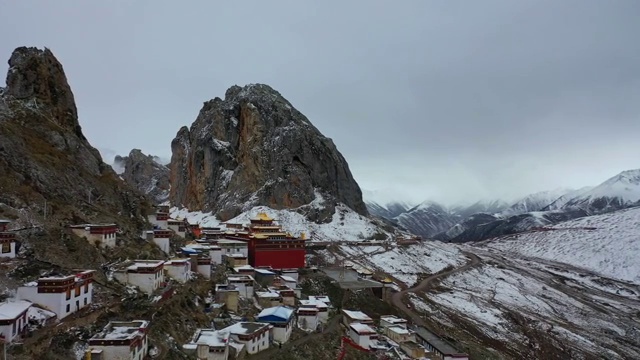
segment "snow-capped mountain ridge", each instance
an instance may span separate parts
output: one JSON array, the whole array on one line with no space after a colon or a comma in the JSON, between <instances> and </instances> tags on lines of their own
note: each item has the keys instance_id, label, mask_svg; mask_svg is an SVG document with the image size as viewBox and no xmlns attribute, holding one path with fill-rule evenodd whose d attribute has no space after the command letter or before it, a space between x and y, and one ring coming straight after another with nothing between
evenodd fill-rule
<instances>
[{"instance_id":1,"label":"snow-capped mountain ridge","mask_svg":"<svg viewBox=\"0 0 640 360\"><path fill-rule=\"evenodd\" d=\"M632 205L640 202L640 169L624 171L590 190L583 193L567 202L566 206L579 206L590 205L598 207L604 210L616 202L619 206ZM602 199L608 199L606 206L602 208L603 203Z\"/></svg>"},{"instance_id":2,"label":"snow-capped mountain ridge","mask_svg":"<svg viewBox=\"0 0 640 360\"><path fill-rule=\"evenodd\" d=\"M573 189L565 188L559 188L552 190L539 192L528 195L520 199L512 204L506 209L500 213L500 216L506 217L534 211L540 211L559 198L574 191Z\"/></svg>"},{"instance_id":3,"label":"snow-capped mountain ridge","mask_svg":"<svg viewBox=\"0 0 640 360\"><path fill-rule=\"evenodd\" d=\"M635 206L640 206L640 170L628 170L617 174L596 187L576 190L562 196L538 211L531 211L501 218L491 222L485 222L468 227L461 232L461 227L457 227L446 233L438 234L436 239L458 242L476 241L526 231L534 227L545 226L550 226L562 221L566 221L596 214L607 213ZM454 238L447 235L457 234Z\"/></svg>"},{"instance_id":4,"label":"snow-capped mountain ridge","mask_svg":"<svg viewBox=\"0 0 640 360\"><path fill-rule=\"evenodd\" d=\"M370 214L381 217L387 219L392 219L401 214L416 206L409 203L399 201L397 202L391 202L384 204L379 203L374 201L365 200L365 204Z\"/></svg>"},{"instance_id":5,"label":"snow-capped mountain ridge","mask_svg":"<svg viewBox=\"0 0 640 360\"><path fill-rule=\"evenodd\" d=\"M544 208L542 209L543 211L552 210L558 210L564 208L567 203L573 199L578 197L583 194L593 189L595 186L587 186L570 192L563 195L555 200Z\"/></svg>"}]
</instances>

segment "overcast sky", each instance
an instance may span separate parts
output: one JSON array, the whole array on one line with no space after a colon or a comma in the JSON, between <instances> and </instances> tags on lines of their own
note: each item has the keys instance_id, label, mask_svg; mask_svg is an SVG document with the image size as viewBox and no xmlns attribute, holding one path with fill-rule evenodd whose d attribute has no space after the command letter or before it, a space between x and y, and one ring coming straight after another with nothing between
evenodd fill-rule
<instances>
[{"instance_id":1,"label":"overcast sky","mask_svg":"<svg viewBox=\"0 0 640 360\"><path fill-rule=\"evenodd\" d=\"M6 61L15 47L26 45L50 48L62 63L74 92L84 133L110 164L115 154L127 154L133 147L169 159L170 143L180 126L191 125L204 101L219 96L232 84L266 83L278 90L327 136L332 138L346 159L362 189L414 201L428 199L450 203L491 197L511 198L542 190L596 184L622 170L640 167L640 2L636 0L440 1L232 1L22 1L0 0L0 72L6 73Z\"/></svg>"}]
</instances>

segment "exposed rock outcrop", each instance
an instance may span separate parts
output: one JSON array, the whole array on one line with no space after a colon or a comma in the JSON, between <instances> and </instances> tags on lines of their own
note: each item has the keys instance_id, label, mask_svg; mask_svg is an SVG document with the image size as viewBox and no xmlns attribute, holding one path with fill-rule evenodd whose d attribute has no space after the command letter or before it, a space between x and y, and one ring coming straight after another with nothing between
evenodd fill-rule
<instances>
[{"instance_id":1,"label":"exposed rock outcrop","mask_svg":"<svg viewBox=\"0 0 640 360\"><path fill-rule=\"evenodd\" d=\"M169 197L169 191L170 187L169 176L170 170L168 166L164 165L158 157L150 155L145 155L140 149L132 149L128 156L116 156L113 165L123 170L120 177L143 193L148 195L157 205L167 201Z\"/></svg>"},{"instance_id":2,"label":"exposed rock outcrop","mask_svg":"<svg viewBox=\"0 0 640 360\"><path fill-rule=\"evenodd\" d=\"M49 50L21 47L14 51L9 61L10 66L6 82L8 86L0 91L0 207L8 211L17 209L21 212L32 214L34 221L42 222L46 204L47 221L53 221L57 224L86 221L114 221L123 227L139 225L149 204L145 197L122 181L108 165L104 163L98 151L89 144L80 127L73 95L61 65Z\"/></svg>"},{"instance_id":3,"label":"exposed rock outcrop","mask_svg":"<svg viewBox=\"0 0 640 360\"><path fill-rule=\"evenodd\" d=\"M303 114L298 111L279 93L267 85L257 84L243 87L233 86L226 91L224 100L218 98L205 102L197 118L190 128L184 127L180 129L172 143L171 178L170 200L173 205L185 206L192 210L214 211L223 219L228 219L256 205L264 205L277 209L302 207L322 197L325 202L320 206L308 206L306 212L312 220L321 221L331 218L336 203L343 203L362 215L367 213L360 188L353 178L346 161L331 140L320 133Z\"/></svg>"}]
</instances>

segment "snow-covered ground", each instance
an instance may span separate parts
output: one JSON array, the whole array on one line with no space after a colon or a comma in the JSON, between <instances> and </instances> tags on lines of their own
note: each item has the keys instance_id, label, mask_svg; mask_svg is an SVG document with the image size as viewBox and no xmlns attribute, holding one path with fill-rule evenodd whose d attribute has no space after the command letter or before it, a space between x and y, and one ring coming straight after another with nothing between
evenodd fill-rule
<instances>
[{"instance_id":1,"label":"snow-covered ground","mask_svg":"<svg viewBox=\"0 0 640 360\"><path fill-rule=\"evenodd\" d=\"M611 278L633 282L640 285L640 217L640 208L632 208L611 213L587 217L560 223L552 227L552 231L530 231L480 243L479 246L485 247L505 253L556 261L593 271Z\"/></svg>"},{"instance_id":2,"label":"snow-covered ground","mask_svg":"<svg viewBox=\"0 0 640 360\"><path fill-rule=\"evenodd\" d=\"M324 224L317 224L306 219L304 215L291 210L277 210L264 206L257 206L228 221L230 223L247 223L260 212L264 212L277 220L284 230L296 235L304 232L311 241L359 241L367 239L380 232L390 235L382 230L371 220L353 211L345 206L337 206L331 222ZM195 212L173 207L170 211L171 218L187 219L191 223L197 223L203 226L219 226L222 222L211 213ZM313 201L310 206L317 205Z\"/></svg>"},{"instance_id":3,"label":"snow-covered ground","mask_svg":"<svg viewBox=\"0 0 640 360\"><path fill-rule=\"evenodd\" d=\"M408 246L391 247L387 250L381 246L354 246L342 245L339 249L348 256L348 260L369 267L381 270L409 286L413 285L417 280L419 274L433 274L449 266L459 266L464 264L467 260L456 245L432 241L426 241L422 243Z\"/></svg>"},{"instance_id":4,"label":"snow-covered ground","mask_svg":"<svg viewBox=\"0 0 640 360\"><path fill-rule=\"evenodd\" d=\"M179 219L180 220L185 219L191 224L198 224L202 227L214 227L219 225L220 221L213 213L209 212L194 211L192 212L185 208L180 208L174 207L170 209L170 216L175 219Z\"/></svg>"},{"instance_id":5,"label":"snow-covered ground","mask_svg":"<svg viewBox=\"0 0 640 360\"><path fill-rule=\"evenodd\" d=\"M473 324L488 337L500 340L507 344L521 343L529 340L532 328L557 343L577 351L605 355L610 359L633 358L640 355L637 312L640 307L640 291L634 286L598 278L594 275L576 272L574 268L551 262L545 263L520 259L505 259L496 253L479 253L485 262L481 266L447 277L439 284L440 292L430 292L422 299L414 295L410 298L416 308L426 313L430 318L447 326L456 323L447 314L454 313Z\"/></svg>"}]
</instances>

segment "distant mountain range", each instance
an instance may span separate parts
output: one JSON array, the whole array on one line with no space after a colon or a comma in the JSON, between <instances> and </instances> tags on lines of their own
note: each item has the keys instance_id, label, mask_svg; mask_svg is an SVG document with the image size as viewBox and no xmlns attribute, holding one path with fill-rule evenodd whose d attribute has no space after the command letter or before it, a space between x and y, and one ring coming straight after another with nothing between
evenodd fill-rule
<instances>
[{"instance_id":1,"label":"distant mountain range","mask_svg":"<svg viewBox=\"0 0 640 360\"><path fill-rule=\"evenodd\" d=\"M426 201L410 208L407 203L393 202L382 204L364 199L370 213L387 219L412 233L425 237L451 242L470 242L525 231L532 228L552 225L556 223L591 215L609 212L640 205L640 169L625 171L594 187L587 187L576 190L568 189L559 189L531 194L511 204L499 200L481 201L468 206L456 206L448 207L432 201Z\"/></svg>"}]
</instances>

